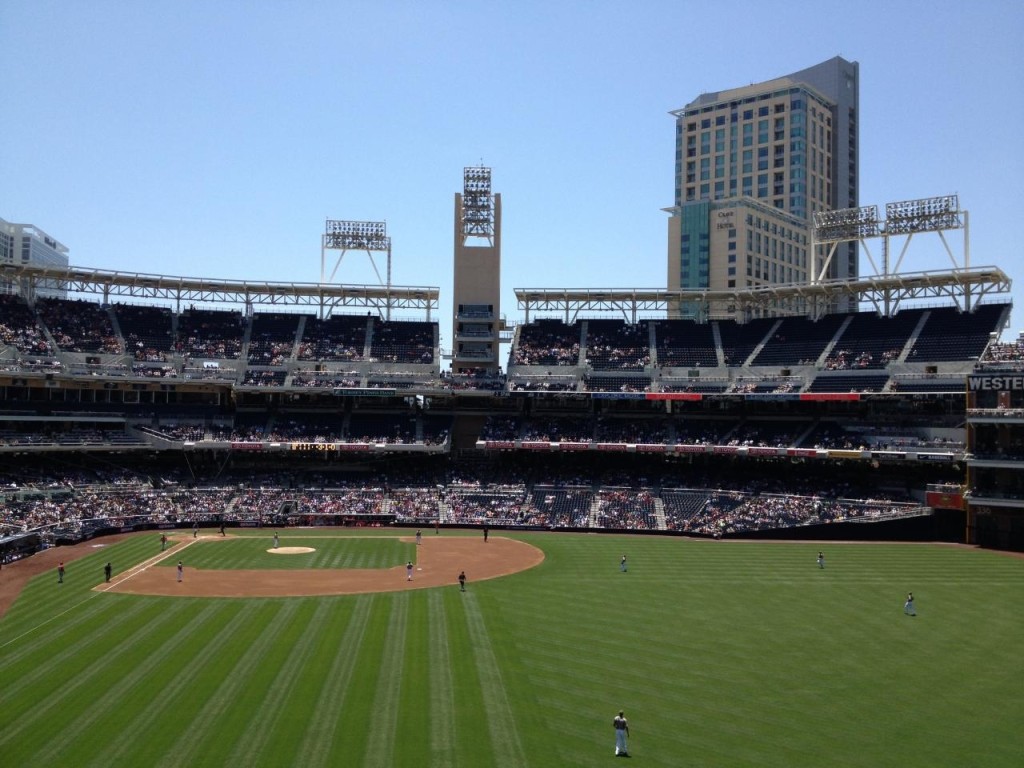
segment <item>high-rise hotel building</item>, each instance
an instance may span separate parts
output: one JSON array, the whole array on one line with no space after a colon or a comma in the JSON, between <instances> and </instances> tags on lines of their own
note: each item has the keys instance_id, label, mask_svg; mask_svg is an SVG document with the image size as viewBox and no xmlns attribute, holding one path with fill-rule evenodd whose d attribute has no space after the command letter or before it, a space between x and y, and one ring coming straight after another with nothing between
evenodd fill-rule
<instances>
[{"instance_id":1,"label":"high-rise hotel building","mask_svg":"<svg viewBox=\"0 0 1024 768\"><path fill-rule=\"evenodd\" d=\"M810 281L815 271L810 231L813 213L858 206L858 134L859 64L837 57L813 67L762 83L704 94L673 114L676 119L675 203L669 211L668 262L668 290L727 291ZM850 279L858 276L857 243L842 243L823 279ZM723 318L734 314L735 306L727 302L712 305L712 313ZM692 316L694 310L685 304L673 308L673 315ZM779 313L799 311L800 307L778 304Z\"/></svg>"},{"instance_id":2,"label":"high-rise hotel building","mask_svg":"<svg viewBox=\"0 0 1024 768\"><path fill-rule=\"evenodd\" d=\"M34 225L13 223L0 219L0 265L11 264L45 267L65 268L69 266L69 249ZM47 280L39 283L36 292L38 296L61 298L66 295L66 290L55 283ZM19 293L20 288L10 277L0 273L0 294Z\"/></svg>"}]
</instances>

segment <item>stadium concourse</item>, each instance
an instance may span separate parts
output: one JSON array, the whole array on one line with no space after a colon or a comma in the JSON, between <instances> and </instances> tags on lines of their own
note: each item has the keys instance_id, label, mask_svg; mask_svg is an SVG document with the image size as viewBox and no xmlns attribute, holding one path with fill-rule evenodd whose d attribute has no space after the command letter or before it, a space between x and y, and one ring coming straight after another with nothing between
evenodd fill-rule
<instances>
[{"instance_id":1,"label":"stadium concourse","mask_svg":"<svg viewBox=\"0 0 1024 768\"><path fill-rule=\"evenodd\" d=\"M1009 321L1009 304L909 308L886 317L874 312L720 320L539 318L516 328L504 374L487 367L455 374L441 371L440 328L434 320L391 320L388 313L348 314L320 306L316 313L163 306L0 295L0 432L3 558L19 557L45 545L70 543L103 533L161 527L287 525L476 525L714 536L888 537L972 541L972 521L965 516L965 471L976 435L1005 462L1021 460L1020 440L967 427L967 378L1021 367L1020 345L994 342ZM1024 497L1013 472L985 474L978 465L977 489L1004 500ZM986 410L1002 418L1020 404L1019 391Z\"/></svg>"}]
</instances>

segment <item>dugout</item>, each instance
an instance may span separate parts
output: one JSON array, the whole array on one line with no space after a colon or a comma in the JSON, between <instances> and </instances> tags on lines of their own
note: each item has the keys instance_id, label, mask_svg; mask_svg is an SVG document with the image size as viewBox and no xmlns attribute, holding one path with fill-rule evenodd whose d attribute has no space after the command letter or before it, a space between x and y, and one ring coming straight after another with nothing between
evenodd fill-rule
<instances>
[{"instance_id":1,"label":"dugout","mask_svg":"<svg viewBox=\"0 0 1024 768\"><path fill-rule=\"evenodd\" d=\"M0 540L0 562L7 563L28 556L42 549L42 538L38 531L1 537Z\"/></svg>"}]
</instances>

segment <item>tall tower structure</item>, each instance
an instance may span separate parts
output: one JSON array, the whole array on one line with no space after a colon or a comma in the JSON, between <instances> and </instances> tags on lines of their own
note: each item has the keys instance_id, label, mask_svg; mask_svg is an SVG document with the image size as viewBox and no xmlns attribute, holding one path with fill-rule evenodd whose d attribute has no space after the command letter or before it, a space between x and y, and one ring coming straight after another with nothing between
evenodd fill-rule
<instances>
[{"instance_id":1,"label":"tall tower structure","mask_svg":"<svg viewBox=\"0 0 1024 768\"><path fill-rule=\"evenodd\" d=\"M497 372L499 365L500 320L501 194L493 194L491 184L491 169L482 166L464 168L464 192L455 195L452 373L463 373L476 371Z\"/></svg>"},{"instance_id":2,"label":"tall tower structure","mask_svg":"<svg viewBox=\"0 0 1024 768\"><path fill-rule=\"evenodd\" d=\"M858 160L859 64L837 57L817 65L770 81L702 95L672 115L676 118L675 200L669 211L668 254L668 290L738 290L810 281L814 269L814 254L810 252L812 217L817 212L858 207ZM826 279L852 279L859 275L856 243L849 243L833 256ZM801 311L800 306L776 306L779 313ZM679 317L693 314L685 305L674 309ZM730 316L732 307L718 307L717 314Z\"/></svg>"}]
</instances>

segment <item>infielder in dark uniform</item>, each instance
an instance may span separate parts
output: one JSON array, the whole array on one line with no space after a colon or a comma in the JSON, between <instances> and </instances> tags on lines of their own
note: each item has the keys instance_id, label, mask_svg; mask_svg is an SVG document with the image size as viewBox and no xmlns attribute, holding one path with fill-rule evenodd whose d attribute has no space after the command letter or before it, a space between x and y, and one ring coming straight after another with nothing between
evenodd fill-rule
<instances>
[{"instance_id":1,"label":"infielder in dark uniform","mask_svg":"<svg viewBox=\"0 0 1024 768\"><path fill-rule=\"evenodd\" d=\"M458 579L460 586L460 591L465 592L466 575L464 570L459 573Z\"/></svg>"}]
</instances>

